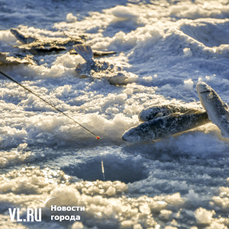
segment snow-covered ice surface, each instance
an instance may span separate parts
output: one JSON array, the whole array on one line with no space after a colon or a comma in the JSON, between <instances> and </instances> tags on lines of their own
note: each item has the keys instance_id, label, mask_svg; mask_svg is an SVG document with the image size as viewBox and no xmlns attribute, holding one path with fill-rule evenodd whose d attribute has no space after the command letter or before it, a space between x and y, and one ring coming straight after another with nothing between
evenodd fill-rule
<instances>
[{"instance_id":1,"label":"snow-covered ice surface","mask_svg":"<svg viewBox=\"0 0 229 229\"><path fill-rule=\"evenodd\" d=\"M84 63L81 57L65 52L43 56L36 56L37 65L0 66L0 70L8 74L21 83L34 91L102 138L98 140L84 130L14 83L0 76L0 169L0 228L102 228L129 228L133 229L152 228L158 229L193 228L224 229L229 227L229 174L228 139L221 137L220 130L214 125L210 123L177 136L152 143L142 144L129 144L120 140L124 131L139 124L138 115L141 110L150 106L168 104L189 106L191 108L200 108L201 106L195 87L198 81L206 81L228 104L229 78L229 0L206 1L200 0L144 0L116 0L112 1L90 0L69 1L59 0L46 1L12 0L6 1L0 0L0 46L1 52L21 52L11 46L21 44L10 32L11 28L20 28L21 32L39 37L46 36L68 36L86 35L86 41L93 49L107 51L117 51L115 55L104 57L99 59L122 68L124 73L131 79L129 84L122 86L112 85L105 79L78 78L75 70L77 63ZM51 220L50 205L65 206L85 206L86 212L80 212L81 220L77 222ZM11 222L8 207L21 209L22 216L26 214L26 208L42 207L42 222ZM103 161L105 176L104 181L100 162ZM55 197L45 204L40 201ZM64 215L70 213L62 211L57 214Z\"/></svg>"}]
</instances>

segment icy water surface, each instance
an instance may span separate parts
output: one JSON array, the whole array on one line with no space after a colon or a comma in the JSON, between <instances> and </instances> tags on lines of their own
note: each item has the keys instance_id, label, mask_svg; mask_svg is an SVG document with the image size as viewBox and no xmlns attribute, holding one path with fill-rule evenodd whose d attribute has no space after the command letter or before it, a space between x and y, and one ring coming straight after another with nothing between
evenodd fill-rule
<instances>
[{"instance_id":1,"label":"icy water surface","mask_svg":"<svg viewBox=\"0 0 229 229\"><path fill-rule=\"evenodd\" d=\"M141 110L150 106L168 104L185 105L191 108L202 108L195 87L199 81L207 82L228 104L229 76L229 18L229 4L228 0L208 1L165 1L133 1L129 0L103 1L63 1L59 0L32 2L27 0L15 1L0 1L0 18L1 22L0 39L0 51L15 54L23 54L22 50L14 47L21 45L9 30L17 27L23 34L40 38L49 37L85 36L85 44L91 45L93 50L106 51L115 51L116 54L99 58L99 61L114 65L128 80L127 85L113 85L105 78L97 74L96 79L79 77L75 69L77 65L85 63L83 58L65 51L48 55L34 55L35 65L1 65L0 70L13 77L22 84L29 88L79 122L102 139L98 140L83 129L14 83L0 76L0 108L1 112L0 129L0 228L82 228L105 229L109 228L152 229L199 228L226 229L229 225L229 190L228 186L229 178L228 139L222 137L219 129L211 123L173 137L154 142L139 144L126 143L120 138L126 130L139 124L138 115ZM42 208L42 222L25 222L28 208ZM52 205L61 206L84 206L86 211L51 211ZM9 209L20 208L21 222L12 221ZM79 221L62 220L56 220L60 216L72 216L80 215ZM102 73L109 78L109 71Z\"/></svg>"}]
</instances>

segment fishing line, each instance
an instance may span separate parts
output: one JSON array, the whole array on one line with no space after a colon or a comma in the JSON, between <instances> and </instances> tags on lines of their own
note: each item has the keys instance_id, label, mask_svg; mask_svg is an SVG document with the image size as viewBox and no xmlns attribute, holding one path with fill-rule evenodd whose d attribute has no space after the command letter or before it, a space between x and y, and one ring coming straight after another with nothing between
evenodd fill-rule
<instances>
[{"instance_id":1,"label":"fishing line","mask_svg":"<svg viewBox=\"0 0 229 229\"><path fill-rule=\"evenodd\" d=\"M27 91L34 95L50 106L58 112L64 115L75 123L77 124L85 130L92 135L96 137L96 139L100 139L100 137L95 135L95 134L81 124L69 116L59 109L55 107L55 106L48 102L44 99L26 87L21 84L22 83L17 82L17 81L6 74L4 72L0 71L0 75L1 74L7 78L23 88Z\"/></svg>"},{"instance_id":2,"label":"fishing line","mask_svg":"<svg viewBox=\"0 0 229 229\"><path fill-rule=\"evenodd\" d=\"M105 180L105 173L104 169L103 160L101 158L101 166L103 177L104 182Z\"/></svg>"}]
</instances>

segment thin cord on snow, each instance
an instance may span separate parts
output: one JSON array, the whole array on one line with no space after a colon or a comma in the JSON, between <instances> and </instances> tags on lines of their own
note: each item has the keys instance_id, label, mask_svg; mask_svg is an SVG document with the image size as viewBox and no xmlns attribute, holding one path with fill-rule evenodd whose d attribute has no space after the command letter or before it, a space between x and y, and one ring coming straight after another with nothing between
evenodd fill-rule
<instances>
[{"instance_id":1,"label":"thin cord on snow","mask_svg":"<svg viewBox=\"0 0 229 229\"><path fill-rule=\"evenodd\" d=\"M100 137L96 135L88 129L78 122L69 116L59 109L55 107L55 106L48 102L44 99L31 90L21 84L22 83L17 82L17 81L6 74L4 72L0 71L0 75L1 74L7 78L23 88L27 91L34 95L50 106L58 112L62 114L71 120L75 123L77 124L85 130L92 135L96 137L96 139L100 139Z\"/></svg>"}]
</instances>

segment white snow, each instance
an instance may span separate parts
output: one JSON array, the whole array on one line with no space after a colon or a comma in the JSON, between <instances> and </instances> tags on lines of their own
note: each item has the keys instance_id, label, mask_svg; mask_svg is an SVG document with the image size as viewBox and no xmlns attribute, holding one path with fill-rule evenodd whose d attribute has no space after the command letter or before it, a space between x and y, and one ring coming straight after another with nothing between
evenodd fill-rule
<instances>
[{"instance_id":1,"label":"white snow","mask_svg":"<svg viewBox=\"0 0 229 229\"><path fill-rule=\"evenodd\" d=\"M192 50L191 52L190 48L184 48L183 50L185 58L186 57L191 57L192 55Z\"/></svg>"},{"instance_id":2,"label":"white snow","mask_svg":"<svg viewBox=\"0 0 229 229\"><path fill-rule=\"evenodd\" d=\"M212 217L214 213L214 211L209 211L203 208L198 208L195 212L194 214L197 221L197 223L202 224L210 224L212 220Z\"/></svg>"},{"instance_id":3,"label":"white snow","mask_svg":"<svg viewBox=\"0 0 229 229\"><path fill-rule=\"evenodd\" d=\"M184 80L184 85L185 89L190 90L194 89L193 88L194 82L193 83L192 79L187 79L189 80Z\"/></svg>"},{"instance_id":4,"label":"white snow","mask_svg":"<svg viewBox=\"0 0 229 229\"><path fill-rule=\"evenodd\" d=\"M137 116L141 110L154 105L185 105L191 108L202 108L195 87L200 80L210 85L227 104L229 84L228 77L229 39L229 2L225 0L171 1L167 0L143 1L131 0L99 1L32 1L27 0L15 1L1 1L0 16L2 21L0 33L0 52L23 54L20 50L13 47L21 44L10 32L10 28L19 28L26 36L47 37L77 37L85 35L87 44L91 45L93 50L106 51L116 51L114 55L103 57L99 59L115 66L128 78L128 85L112 85L105 79L80 78L75 71L76 65L85 63L82 57L65 52L35 57L37 65L1 65L0 69L33 91L100 137L99 141L93 136L61 114L56 112L49 106L14 83L0 75L0 169L0 218L3 228L108 228L159 229L190 228L195 229L199 227L225 229L229 226L227 213L229 209L228 168L228 150L229 140L221 137L220 130L211 123L170 138L147 144L129 144L122 141L121 137L124 131L140 124ZM60 206L84 204L86 209L79 222L69 222L61 223L50 220L50 206L53 202ZM44 218L41 224L35 223L11 223L8 207L20 207L25 215L26 208L42 207ZM49 201L46 206L39 200L45 200L52 196L59 197ZM101 169L101 161L103 162L105 181Z\"/></svg>"},{"instance_id":5,"label":"white snow","mask_svg":"<svg viewBox=\"0 0 229 229\"><path fill-rule=\"evenodd\" d=\"M66 18L67 22L71 23L77 21L77 17L75 17L72 13L68 13L66 16Z\"/></svg>"}]
</instances>

